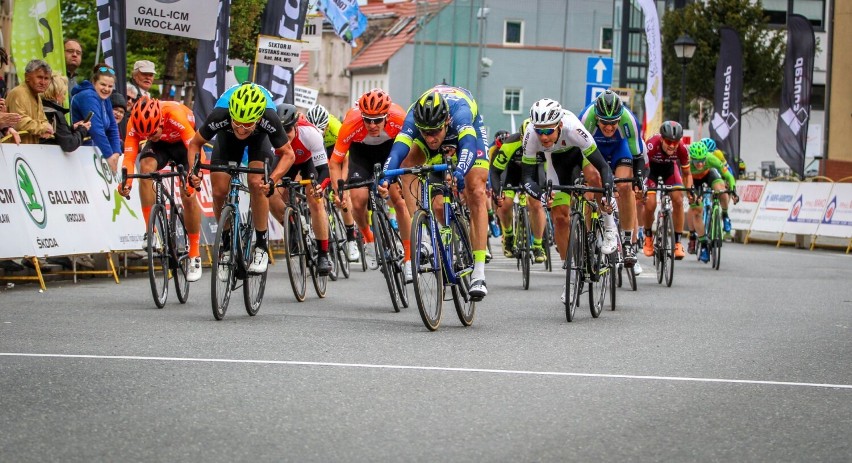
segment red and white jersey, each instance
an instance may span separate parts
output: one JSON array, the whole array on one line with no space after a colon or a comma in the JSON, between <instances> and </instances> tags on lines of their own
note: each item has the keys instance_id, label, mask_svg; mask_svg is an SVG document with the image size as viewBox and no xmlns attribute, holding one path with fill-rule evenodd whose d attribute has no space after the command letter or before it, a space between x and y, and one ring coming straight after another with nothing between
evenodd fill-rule
<instances>
[{"instance_id":1,"label":"red and white jersey","mask_svg":"<svg viewBox=\"0 0 852 463\"><path fill-rule=\"evenodd\" d=\"M315 166L325 165L328 161L325 149L323 135L315 126L308 121L304 115L300 114L297 120L294 137L290 142L295 154L295 160L293 165L298 165L312 159Z\"/></svg>"}]
</instances>

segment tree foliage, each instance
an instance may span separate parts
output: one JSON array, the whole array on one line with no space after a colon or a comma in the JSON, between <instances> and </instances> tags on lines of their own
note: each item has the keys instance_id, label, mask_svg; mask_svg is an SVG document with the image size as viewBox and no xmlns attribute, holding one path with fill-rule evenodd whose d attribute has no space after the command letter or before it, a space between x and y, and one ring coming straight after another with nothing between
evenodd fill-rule
<instances>
[{"instance_id":1,"label":"tree foliage","mask_svg":"<svg viewBox=\"0 0 852 463\"><path fill-rule=\"evenodd\" d=\"M679 10L668 11L663 18L662 31L664 86L669 96L665 111L676 120L680 109L680 99L682 67L674 52L674 42L680 35L687 34L698 43L693 59L687 64L686 99L694 103L689 109L692 115L696 115L698 108L696 102L699 98L704 100L703 108L705 115L712 110L715 87L715 72L720 50L720 28L724 26L731 27L739 33L743 49L743 107L744 112L761 107L772 107L778 104L783 74L781 70L785 51L785 35L783 31L770 29L760 3L749 0L708 0L704 2L694 2Z\"/></svg>"}]
</instances>

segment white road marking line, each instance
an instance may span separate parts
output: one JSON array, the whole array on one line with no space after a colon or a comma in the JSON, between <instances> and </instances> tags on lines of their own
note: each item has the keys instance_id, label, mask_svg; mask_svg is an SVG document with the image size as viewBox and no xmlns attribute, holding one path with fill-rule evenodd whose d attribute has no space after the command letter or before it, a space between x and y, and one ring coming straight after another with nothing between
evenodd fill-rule
<instances>
[{"instance_id":1,"label":"white road marking line","mask_svg":"<svg viewBox=\"0 0 852 463\"><path fill-rule=\"evenodd\" d=\"M90 355L58 354L8 353L0 353L0 357L20 357L127 360L211 363L256 364L275 365L337 367L400 370L438 371L444 372L485 373L512 375L601 378L712 383L743 384L779 386L809 387L852 390L852 384L805 383L801 382L726 379L721 378L678 377L664 376L585 373L546 371L514 370L471 368L417 366L409 365L392 365L349 363L272 360L183 358L163 357Z\"/></svg>"}]
</instances>

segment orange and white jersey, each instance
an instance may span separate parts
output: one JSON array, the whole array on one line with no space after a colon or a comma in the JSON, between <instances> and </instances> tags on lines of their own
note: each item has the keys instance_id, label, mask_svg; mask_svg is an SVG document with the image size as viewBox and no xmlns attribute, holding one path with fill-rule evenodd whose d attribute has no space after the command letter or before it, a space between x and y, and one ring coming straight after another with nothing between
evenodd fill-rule
<instances>
[{"instance_id":1,"label":"orange and white jersey","mask_svg":"<svg viewBox=\"0 0 852 463\"><path fill-rule=\"evenodd\" d=\"M368 135L367 129L363 121L361 112L358 107L354 107L348 111L342 123L331 159L339 164L343 162L352 143L360 143L368 145L379 145L395 138L402 128L406 114L405 110L399 105L394 103L390 107L384 127L378 136L372 137Z\"/></svg>"},{"instance_id":2,"label":"orange and white jersey","mask_svg":"<svg viewBox=\"0 0 852 463\"><path fill-rule=\"evenodd\" d=\"M190 140L195 136L195 121L193 112L183 104L171 101L161 101L161 116L162 134L158 142L175 143L181 142L188 147ZM139 137L134 127L131 119L128 123L128 128L125 143L123 167L127 168L128 173L134 173L140 142L146 139Z\"/></svg>"}]
</instances>

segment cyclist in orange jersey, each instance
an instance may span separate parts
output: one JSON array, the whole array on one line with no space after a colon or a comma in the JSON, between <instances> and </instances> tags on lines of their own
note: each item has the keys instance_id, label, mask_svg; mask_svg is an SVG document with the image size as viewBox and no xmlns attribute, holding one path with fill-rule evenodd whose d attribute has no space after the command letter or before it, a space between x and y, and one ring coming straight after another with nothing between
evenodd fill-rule
<instances>
[{"instance_id":1,"label":"cyclist in orange jersey","mask_svg":"<svg viewBox=\"0 0 852 463\"><path fill-rule=\"evenodd\" d=\"M187 157L188 144L195 134L195 124L193 112L187 107L176 102L163 102L147 97L142 97L132 107L125 140L124 158L123 165L129 174L134 173L138 154L139 156L139 172L143 174L161 170L171 161L189 171L191 164ZM199 245L200 233L200 207L192 189L181 188L180 198L183 206L190 249L189 251L190 263L186 279L191 282L197 281L201 278L202 270ZM150 212L155 200L152 179L141 179L140 197L146 228ZM128 195L132 187L132 179L128 179L123 190L119 187L119 193L124 196ZM140 152L141 142L146 143Z\"/></svg>"}]
</instances>

